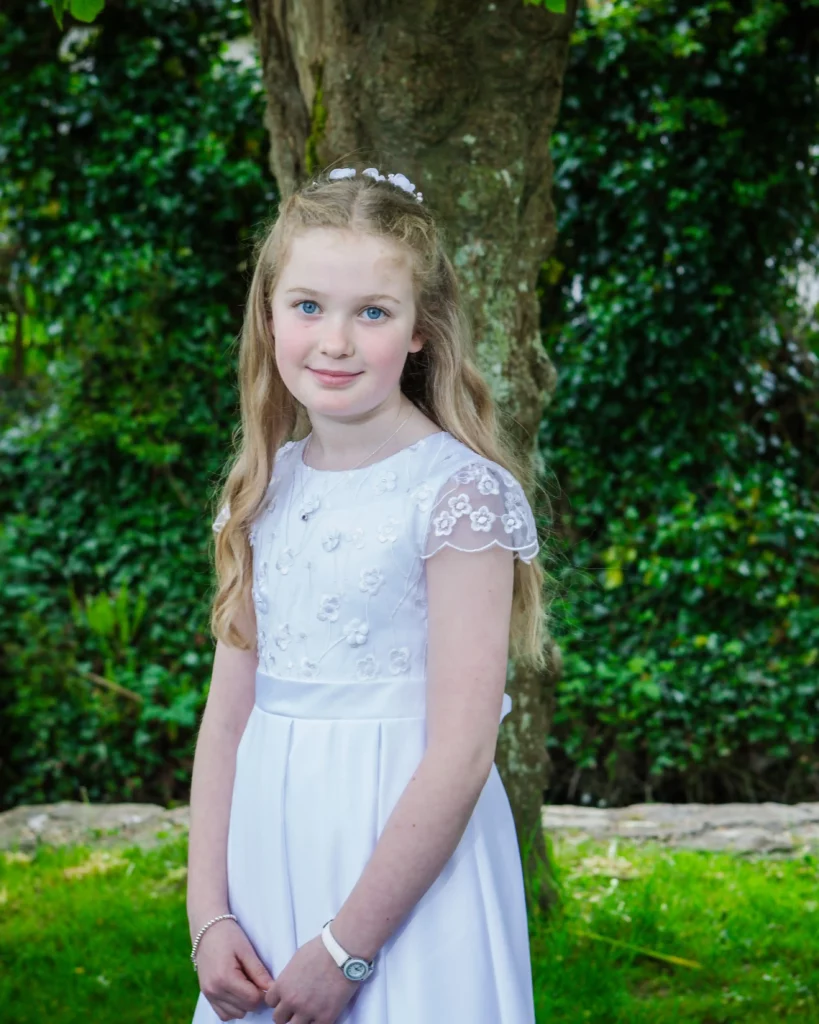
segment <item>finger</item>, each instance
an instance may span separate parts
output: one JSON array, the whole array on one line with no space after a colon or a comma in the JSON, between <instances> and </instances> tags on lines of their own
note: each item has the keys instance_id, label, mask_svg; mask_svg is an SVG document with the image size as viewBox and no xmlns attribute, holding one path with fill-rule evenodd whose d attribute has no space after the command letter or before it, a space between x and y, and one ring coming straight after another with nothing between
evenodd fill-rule
<instances>
[{"instance_id":1,"label":"finger","mask_svg":"<svg viewBox=\"0 0 819 1024\"><path fill-rule=\"evenodd\" d=\"M280 1000L273 1012L273 1018L274 1024L292 1024L294 1016L292 1007Z\"/></svg>"},{"instance_id":2,"label":"finger","mask_svg":"<svg viewBox=\"0 0 819 1024\"><path fill-rule=\"evenodd\" d=\"M247 1012L256 1008L261 1001L258 991L254 985L249 982L237 966L228 977L220 981L214 988L213 995L208 997L213 1005L221 1005L233 1012L233 1016L242 1017Z\"/></svg>"},{"instance_id":3,"label":"finger","mask_svg":"<svg viewBox=\"0 0 819 1024\"><path fill-rule=\"evenodd\" d=\"M264 992L270 987L274 980L270 973L262 962L251 949L236 954L244 972L251 982Z\"/></svg>"},{"instance_id":4,"label":"finger","mask_svg":"<svg viewBox=\"0 0 819 1024\"><path fill-rule=\"evenodd\" d=\"M242 1007L245 1011L254 1009L263 1000L263 992L246 975L241 965L237 963L228 983L225 996Z\"/></svg>"},{"instance_id":5,"label":"finger","mask_svg":"<svg viewBox=\"0 0 819 1024\"><path fill-rule=\"evenodd\" d=\"M231 1021L237 1019L242 1019L245 1015L245 1011L230 1001L222 999L217 1001L212 1001L211 1004L221 1021Z\"/></svg>"}]
</instances>

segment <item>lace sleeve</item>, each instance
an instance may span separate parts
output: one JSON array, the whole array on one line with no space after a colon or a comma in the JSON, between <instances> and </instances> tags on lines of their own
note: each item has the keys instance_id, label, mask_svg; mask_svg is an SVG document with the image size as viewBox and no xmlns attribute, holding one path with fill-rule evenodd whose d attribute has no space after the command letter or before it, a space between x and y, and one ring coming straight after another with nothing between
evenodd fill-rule
<instances>
[{"instance_id":1,"label":"lace sleeve","mask_svg":"<svg viewBox=\"0 0 819 1024\"><path fill-rule=\"evenodd\" d=\"M429 558L446 546L463 551L480 551L496 545L513 551L528 564L536 556L539 546L534 516L521 486L514 476L495 463L476 461L465 466L448 478L438 492L430 511L425 544L421 558Z\"/></svg>"}]
</instances>

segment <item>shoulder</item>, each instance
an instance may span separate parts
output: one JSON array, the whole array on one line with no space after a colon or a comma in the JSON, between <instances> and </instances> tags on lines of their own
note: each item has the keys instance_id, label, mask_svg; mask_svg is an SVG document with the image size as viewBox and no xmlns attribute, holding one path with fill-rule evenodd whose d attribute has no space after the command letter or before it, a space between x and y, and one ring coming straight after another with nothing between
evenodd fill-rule
<instances>
[{"instance_id":1,"label":"shoulder","mask_svg":"<svg viewBox=\"0 0 819 1024\"><path fill-rule=\"evenodd\" d=\"M410 495L417 513L421 556L426 559L445 547L468 551L476 551L495 546L507 548L529 563L534 558L539 548L536 524L530 504L518 479L503 466L481 455L446 432L435 438L428 459L423 460L423 478L416 481Z\"/></svg>"},{"instance_id":2,"label":"shoulder","mask_svg":"<svg viewBox=\"0 0 819 1024\"><path fill-rule=\"evenodd\" d=\"M262 509L271 496L273 491L287 473L291 472L300 451L303 441L289 441L279 447L275 455L272 475L261 505ZM230 518L230 503L223 504L212 524L213 533L219 533ZM251 531L251 544L252 542L252 529Z\"/></svg>"}]
</instances>

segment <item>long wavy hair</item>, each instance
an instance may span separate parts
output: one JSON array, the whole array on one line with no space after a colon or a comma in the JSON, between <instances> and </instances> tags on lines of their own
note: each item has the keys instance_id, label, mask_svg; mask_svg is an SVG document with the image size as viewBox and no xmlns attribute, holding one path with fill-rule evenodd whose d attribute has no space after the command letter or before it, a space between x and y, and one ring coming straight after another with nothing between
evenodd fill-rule
<instances>
[{"instance_id":1,"label":"long wavy hair","mask_svg":"<svg viewBox=\"0 0 819 1024\"><path fill-rule=\"evenodd\" d=\"M233 438L234 450L226 466L214 510L229 506L230 516L216 535L214 559L217 582L211 610L211 629L215 638L244 650L255 649L255 637L246 636L241 627L252 610L252 553L248 532L266 497L278 448L288 440L304 438L310 429L305 407L288 391L278 372L270 323L272 295L294 234L314 228L345 229L391 240L411 252L417 307L416 329L425 342L420 352L409 354L400 381L402 391L427 417L480 455L508 469L520 482L535 511L534 480L529 460L516 455L512 440L502 428L488 385L476 367L471 330L463 309L454 269L445 251L442 232L427 207L396 185L358 173L353 177L332 180L320 173L284 200L271 224L265 225L254 246L254 269L241 332L238 373L241 419ZM528 564L516 557L509 650L514 658L541 668L545 666L546 617L543 593L544 571L537 558Z\"/></svg>"}]
</instances>

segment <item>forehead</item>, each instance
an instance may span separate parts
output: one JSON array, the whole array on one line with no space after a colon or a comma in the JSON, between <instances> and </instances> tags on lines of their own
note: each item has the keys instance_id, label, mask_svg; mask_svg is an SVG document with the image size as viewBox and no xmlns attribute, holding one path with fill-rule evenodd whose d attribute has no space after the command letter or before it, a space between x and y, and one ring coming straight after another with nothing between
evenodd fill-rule
<instances>
[{"instance_id":1,"label":"forehead","mask_svg":"<svg viewBox=\"0 0 819 1024\"><path fill-rule=\"evenodd\" d=\"M366 292L390 288L412 289L412 262L409 250L390 239L348 230L317 228L311 228L299 232L291 239L286 259L277 284L283 288L303 286L321 290L337 289L341 291Z\"/></svg>"}]
</instances>

